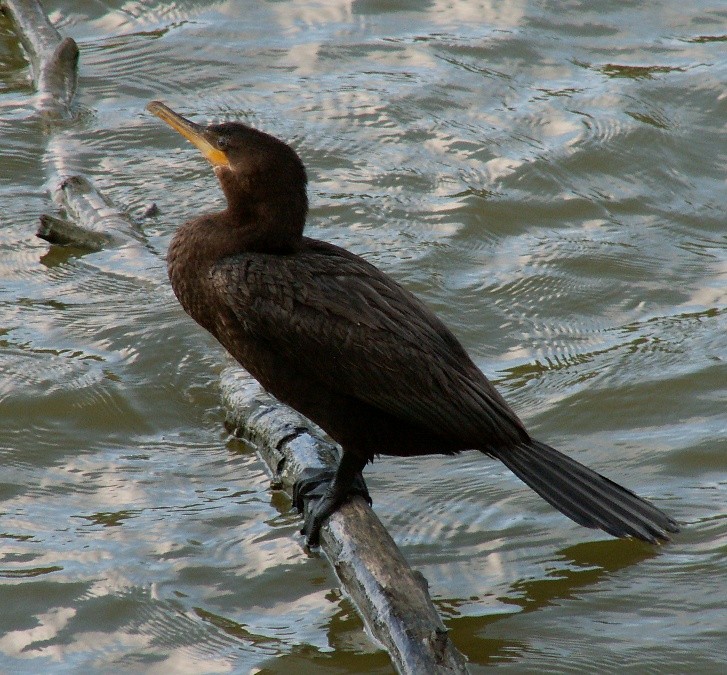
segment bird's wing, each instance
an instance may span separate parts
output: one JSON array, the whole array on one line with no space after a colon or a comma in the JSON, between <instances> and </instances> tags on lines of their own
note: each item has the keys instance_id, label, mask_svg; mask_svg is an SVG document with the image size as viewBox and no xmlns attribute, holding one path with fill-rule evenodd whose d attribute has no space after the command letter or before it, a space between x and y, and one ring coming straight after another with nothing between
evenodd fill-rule
<instances>
[{"instance_id":1,"label":"bird's wing","mask_svg":"<svg viewBox=\"0 0 727 675\"><path fill-rule=\"evenodd\" d=\"M274 350L300 360L300 367L327 386L439 434L453 434L458 438L478 438L478 443L498 443L520 440L525 433L519 419L475 365L447 327L414 296L363 259L333 245L306 240L306 247L295 255L244 254L220 261L212 271L212 284L248 334L264 341Z\"/></svg>"}]
</instances>

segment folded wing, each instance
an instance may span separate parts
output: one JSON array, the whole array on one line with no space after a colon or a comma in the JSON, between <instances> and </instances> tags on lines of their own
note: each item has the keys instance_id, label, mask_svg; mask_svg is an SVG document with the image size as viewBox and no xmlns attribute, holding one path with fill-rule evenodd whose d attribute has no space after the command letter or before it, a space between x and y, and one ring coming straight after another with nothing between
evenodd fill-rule
<instances>
[{"instance_id":1,"label":"folded wing","mask_svg":"<svg viewBox=\"0 0 727 675\"><path fill-rule=\"evenodd\" d=\"M330 244L305 240L305 253L288 256L247 253L218 262L212 273L212 283L247 334L270 345L277 353L301 357L297 365L332 389L357 398L409 422L455 438L471 440L472 446L485 450L522 441L528 437L519 419L471 360L463 348L442 322L417 298L360 258Z\"/></svg>"}]
</instances>

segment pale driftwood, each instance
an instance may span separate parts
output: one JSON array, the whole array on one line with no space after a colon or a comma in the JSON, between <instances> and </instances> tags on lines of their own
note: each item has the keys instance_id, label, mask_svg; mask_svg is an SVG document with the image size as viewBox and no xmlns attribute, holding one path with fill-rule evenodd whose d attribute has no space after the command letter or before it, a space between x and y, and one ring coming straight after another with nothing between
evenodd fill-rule
<instances>
[{"instance_id":1,"label":"pale driftwood","mask_svg":"<svg viewBox=\"0 0 727 675\"><path fill-rule=\"evenodd\" d=\"M2 0L3 7L7 8L17 28L19 37L30 60L37 97L36 107L45 116L52 118L68 118L72 117L71 104L76 90L79 50L73 38L62 39L60 35L50 22L39 2L35 0Z\"/></svg>"},{"instance_id":2,"label":"pale driftwood","mask_svg":"<svg viewBox=\"0 0 727 675\"><path fill-rule=\"evenodd\" d=\"M370 631L387 649L397 669L402 673L467 673L465 658L452 643L445 628L432 603L424 577L411 569L387 531L368 504L361 497L355 497L332 516L322 529L321 546L357 607ZM305 468L334 467L338 459L337 448L323 438L321 432L305 418L267 395L258 383L237 366L229 366L221 375L222 396L227 410L227 423L233 431L253 444L267 463L274 477L274 484L290 493L295 482Z\"/></svg>"},{"instance_id":3,"label":"pale driftwood","mask_svg":"<svg viewBox=\"0 0 727 675\"><path fill-rule=\"evenodd\" d=\"M54 193L54 200L67 216L67 221L49 216L42 216L37 235L42 238L53 243L78 245L94 250L123 245L133 242L142 242L143 238L133 220L96 189L90 181L81 176L71 176L61 180Z\"/></svg>"}]
</instances>

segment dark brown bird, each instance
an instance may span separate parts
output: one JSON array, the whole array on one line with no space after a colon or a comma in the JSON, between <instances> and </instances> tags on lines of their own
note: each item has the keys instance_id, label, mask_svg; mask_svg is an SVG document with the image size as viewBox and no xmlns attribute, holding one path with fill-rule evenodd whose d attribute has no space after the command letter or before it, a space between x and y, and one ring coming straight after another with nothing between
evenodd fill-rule
<instances>
[{"instance_id":1,"label":"dark brown bird","mask_svg":"<svg viewBox=\"0 0 727 675\"><path fill-rule=\"evenodd\" d=\"M309 545L317 545L320 526L352 493L363 489L359 473L376 454L411 456L476 449L499 460L548 502L582 526L601 529L617 537L631 536L652 543L669 540L668 533L679 531L675 521L645 500L540 441L531 438L519 418L480 371L448 328L418 299L365 260L339 247L302 236L308 209L305 168L294 150L278 139L238 122L201 126L182 117L157 101L147 108L195 144L212 164L228 203L223 212L201 216L183 225L175 234L168 252L168 272L175 293L186 312L210 332L268 392L314 421L342 446L342 456L336 471L326 482L309 480L298 486L297 498L317 496L303 529Z\"/></svg>"}]
</instances>

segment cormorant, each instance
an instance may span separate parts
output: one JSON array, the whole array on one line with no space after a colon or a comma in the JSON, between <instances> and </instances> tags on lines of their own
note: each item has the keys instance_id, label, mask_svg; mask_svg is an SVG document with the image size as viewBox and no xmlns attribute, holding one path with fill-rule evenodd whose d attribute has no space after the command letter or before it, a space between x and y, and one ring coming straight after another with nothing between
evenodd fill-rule
<instances>
[{"instance_id":1,"label":"cormorant","mask_svg":"<svg viewBox=\"0 0 727 675\"><path fill-rule=\"evenodd\" d=\"M334 245L302 236L308 208L306 171L296 152L281 140L241 123L231 122L202 126L191 122L157 101L146 107L199 148L213 166L227 201L227 209L195 218L178 229L168 249L168 272L174 292L187 313L216 337L227 350L269 393L315 422L343 448L335 474L325 482L313 480L297 486L297 505L306 494L319 497L302 530L311 546L318 544L321 524L353 493L362 491L361 471L377 454L411 456L476 449L499 460L543 498L580 525L601 529L617 537L631 536L652 543L669 540L668 533L679 531L676 522L644 499L529 435L522 422L473 362L449 329L417 298L364 259Z\"/></svg>"}]
</instances>

